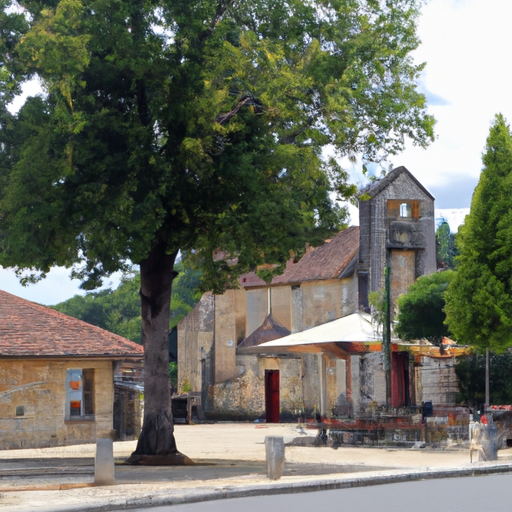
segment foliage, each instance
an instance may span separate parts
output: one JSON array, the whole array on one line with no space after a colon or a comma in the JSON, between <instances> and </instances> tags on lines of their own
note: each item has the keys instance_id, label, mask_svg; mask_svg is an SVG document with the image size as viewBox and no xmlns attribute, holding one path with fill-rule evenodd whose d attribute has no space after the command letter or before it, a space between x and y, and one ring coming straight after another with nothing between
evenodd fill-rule
<instances>
[{"instance_id":1,"label":"foliage","mask_svg":"<svg viewBox=\"0 0 512 512\"><path fill-rule=\"evenodd\" d=\"M86 289L96 289L103 277L136 263L141 270L141 316L145 353L145 418L135 455L175 453L166 351L169 306L176 254L186 251L202 271L203 286L216 292L238 285L237 275L267 263L281 270L292 252L299 255L306 243L318 244L342 227L347 213L330 199L333 192L343 200L356 194L356 187L347 183L348 173L337 164L338 157L362 154L365 161L379 161L404 149L406 138L423 147L433 139L433 118L426 113L425 97L417 91L417 80L424 65L415 65L410 54L417 47L416 22L422 0L145 0L0 0L0 49L3 65L0 76L0 265L30 270L25 280L38 280L54 265L71 267ZM45 95L28 99L17 114L9 114L5 107L25 80L38 77ZM322 158L326 147L331 147L332 159Z\"/></svg>"},{"instance_id":2,"label":"foliage","mask_svg":"<svg viewBox=\"0 0 512 512\"><path fill-rule=\"evenodd\" d=\"M491 128L483 158L484 167L472 199L471 210L457 236L457 245L461 253L457 258L457 273L446 294L446 319L451 331L458 340L474 346L480 350L490 349L497 352L503 351L512 344L512 206L510 202L512 191L512 139L509 127L502 115L497 115Z\"/></svg>"},{"instance_id":3,"label":"foliage","mask_svg":"<svg viewBox=\"0 0 512 512\"><path fill-rule=\"evenodd\" d=\"M401 338L407 340L412 340L425 338L433 343L440 343L442 338L450 334L448 328L444 323L445 319L444 307L445 301L444 296L448 286L455 276L455 271L448 270L421 277L411 285L408 292L398 298L398 322L395 327L396 334Z\"/></svg>"},{"instance_id":4,"label":"foliage","mask_svg":"<svg viewBox=\"0 0 512 512\"><path fill-rule=\"evenodd\" d=\"M85 296L77 295L52 307L56 310L125 337L141 344L140 282L140 274L136 272L122 278L120 285L114 290L108 289L97 292L88 292ZM181 262L175 269L181 273L174 281L173 285L169 328L174 327L194 306L199 300L201 296L199 285L200 276L198 272L191 269L186 270Z\"/></svg>"},{"instance_id":5,"label":"foliage","mask_svg":"<svg viewBox=\"0 0 512 512\"><path fill-rule=\"evenodd\" d=\"M371 309L372 320L376 325L378 330L383 329L386 321L386 317L387 305L385 291L381 289L381 290L370 292L369 291L368 298Z\"/></svg>"},{"instance_id":6,"label":"foliage","mask_svg":"<svg viewBox=\"0 0 512 512\"><path fill-rule=\"evenodd\" d=\"M436 231L436 251L437 269L455 269L455 258L458 253L455 244L455 235L450 231L450 227L447 221L444 219Z\"/></svg>"},{"instance_id":7,"label":"foliage","mask_svg":"<svg viewBox=\"0 0 512 512\"><path fill-rule=\"evenodd\" d=\"M464 404L475 406L479 406L485 402L485 355L476 353L459 358L456 368L456 373L459 380L460 391L457 401ZM509 378L512 373L512 354L506 352L502 354L490 353L490 365L491 369L490 382L490 404L508 404L512 403L512 380Z\"/></svg>"},{"instance_id":8,"label":"foliage","mask_svg":"<svg viewBox=\"0 0 512 512\"><path fill-rule=\"evenodd\" d=\"M423 66L415 66L408 54L418 45L414 27L418 12L416 1L349 1L308 4L295 0L285 3L266 0L248 2L196 1L25 0L18 3L26 14L3 14L1 30L9 31L10 46L3 48L3 87L17 88L23 79L38 76L47 94L28 100L16 116L2 111L2 160L8 164L1 177L1 264L33 269L32 280L41 277L54 265L73 265L85 288L95 288L103 276L124 268L128 261L139 263L156 243L163 242L168 252L189 248L201 260L208 288L223 288L226 278L265 262L284 263L289 254L339 228L345 213L329 202L332 187L344 198L356 191L346 183L347 174L333 160L322 162L320 148L331 144L338 156L361 153L374 161L402 150L406 136L424 147L432 138L433 119L425 113L425 98L416 91L415 81ZM220 247L239 257L235 266L211 258L212 251Z\"/></svg>"},{"instance_id":9,"label":"foliage","mask_svg":"<svg viewBox=\"0 0 512 512\"><path fill-rule=\"evenodd\" d=\"M171 386L175 389L177 389L178 384L178 380L177 375L178 377L177 368L177 363L175 362L170 362L169 365L169 370Z\"/></svg>"}]
</instances>

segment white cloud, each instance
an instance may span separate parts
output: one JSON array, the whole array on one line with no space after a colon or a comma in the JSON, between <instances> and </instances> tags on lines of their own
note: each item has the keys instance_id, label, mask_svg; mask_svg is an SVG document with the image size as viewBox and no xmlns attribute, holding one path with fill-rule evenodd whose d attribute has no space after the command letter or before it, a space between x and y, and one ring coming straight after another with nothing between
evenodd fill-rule
<instances>
[{"instance_id":1,"label":"white cloud","mask_svg":"<svg viewBox=\"0 0 512 512\"><path fill-rule=\"evenodd\" d=\"M509 27L512 16L512 3L508 0L431 0L423 8L419 24L419 33L422 43L415 56L417 62L427 62L422 85L428 93L438 98L445 100L445 105L430 105L429 110L437 119L436 131L437 139L428 149L410 148L392 160L395 165L405 165L427 188L443 186L449 187L452 182L459 182L467 176L473 181L478 178L481 168L481 157L491 122L496 113L502 113L512 122L512 104L509 99L512 86L512 76L503 53L512 46L512 32Z\"/></svg>"},{"instance_id":2,"label":"white cloud","mask_svg":"<svg viewBox=\"0 0 512 512\"><path fill-rule=\"evenodd\" d=\"M468 208L463 208L459 209L435 209L436 225L436 230L443 221L446 221L450 227L450 231L453 233L457 233L458 229L464 222L466 217L469 213L470 209Z\"/></svg>"}]
</instances>

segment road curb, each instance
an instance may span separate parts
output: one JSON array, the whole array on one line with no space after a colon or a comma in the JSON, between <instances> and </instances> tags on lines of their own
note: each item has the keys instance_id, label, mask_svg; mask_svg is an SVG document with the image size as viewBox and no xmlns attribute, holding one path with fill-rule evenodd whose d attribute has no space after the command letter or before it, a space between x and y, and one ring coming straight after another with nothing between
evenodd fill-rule
<instances>
[{"instance_id":1,"label":"road curb","mask_svg":"<svg viewBox=\"0 0 512 512\"><path fill-rule=\"evenodd\" d=\"M311 482L302 482L290 483L278 482L260 485L250 485L210 490L202 488L191 490L185 493L179 491L175 494L165 496L148 494L144 496L129 499L111 500L108 505L96 506L85 506L69 509L74 512L104 512L120 510L128 510L143 507L169 506L174 505L235 498L320 491L343 489L431 479L479 476L512 472L512 463L488 466L470 467L437 470L433 469L400 473L400 474L319 480Z\"/></svg>"}]
</instances>

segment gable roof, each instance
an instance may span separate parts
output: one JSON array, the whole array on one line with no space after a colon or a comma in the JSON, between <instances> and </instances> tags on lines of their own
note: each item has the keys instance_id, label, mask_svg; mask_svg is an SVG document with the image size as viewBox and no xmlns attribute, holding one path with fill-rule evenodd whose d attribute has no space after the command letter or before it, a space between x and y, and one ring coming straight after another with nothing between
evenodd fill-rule
<instances>
[{"instance_id":1,"label":"gable roof","mask_svg":"<svg viewBox=\"0 0 512 512\"><path fill-rule=\"evenodd\" d=\"M28 358L51 357L110 358L114 359L135 358L143 358L142 346L110 332L46 307L34 303L0 290L0 357L24 357Z\"/></svg>"},{"instance_id":2,"label":"gable roof","mask_svg":"<svg viewBox=\"0 0 512 512\"><path fill-rule=\"evenodd\" d=\"M288 261L284 273L273 278L271 285L298 284L302 282L332 279L351 276L350 268L356 268L350 265L358 255L359 247L359 226L354 226L341 231L332 239L321 246L311 249L295 264L292 259ZM267 286L267 284L253 272L251 272L240 277L240 284L245 288Z\"/></svg>"},{"instance_id":3,"label":"gable roof","mask_svg":"<svg viewBox=\"0 0 512 512\"><path fill-rule=\"evenodd\" d=\"M236 350L236 355L244 354L247 348L257 346L267 342L287 336L291 334L291 331L284 326L269 313L265 319L262 325L240 343Z\"/></svg>"},{"instance_id":4,"label":"gable roof","mask_svg":"<svg viewBox=\"0 0 512 512\"><path fill-rule=\"evenodd\" d=\"M401 175L405 174L429 197L433 200L436 199L432 195L413 175L407 168L403 166L399 166L387 174L384 178L369 185L363 189L363 192L367 194L372 198L376 196Z\"/></svg>"}]
</instances>

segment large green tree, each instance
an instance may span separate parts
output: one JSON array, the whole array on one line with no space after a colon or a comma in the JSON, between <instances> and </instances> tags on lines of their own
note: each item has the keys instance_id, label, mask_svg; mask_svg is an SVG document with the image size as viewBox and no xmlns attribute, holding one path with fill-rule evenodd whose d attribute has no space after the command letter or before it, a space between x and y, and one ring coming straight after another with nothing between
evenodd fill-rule
<instances>
[{"instance_id":1,"label":"large green tree","mask_svg":"<svg viewBox=\"0 0 512 512\"><path fill-rule=\"evenodd\" d=\"M486 353L485 405L489 405L490 395L490 351L501 353L512 345L512 206L510 202L512 191L512 137L509 126L502 115L497 115L490 130L483 159L484 166L472 199L470 213L466 217L464 225L459 228L457 243L460 254L457 258L457 273L446 294L446 321L457 339Z\"/></svg>"},{"instance_id":2,"label":"large green tree","mask_svg":"<svg viewBox=\"0 0 512 512\"><path fill-rule=\"evenodd\" d=\"M449 335L449 330L444 322L446 317L444 312L445 302L444 296L449 284L454 278L455 272L448 270L421 277L410 287L408 292L398 298L398 322L394 329L398 336L406 340L420 339L424 338L435 343L440 343L444 337Z\"/></svg>"},{"instance_id":3,"label":"large green tree","mask_svg":"<svg viewBox=\"0 0 512 512\"><path fill-rule=\"evenodd\" d=\"M447 221L444 218L443 221L436 230L436 251L437 269L455 269L455 258L457 254L457 251L455 243L455 235L451 232L450 227Z\"/></svg>"},{"instance_id":4,"label":"large green tree","mask_svg":"<svg viewBox=\"0 0 512 512\"><path fill-rule=\"evenodd\" d=\"M463 225L459 229L457 244L460 254L457 258L457 273L446 294L446 307L447 323L457 340L482 350L489 349L500 352L512 345L512 204L510 200L512 193L512 139L509 127L502 115L497 115L490 130L483 159L484 166L472 199L470 212Z\"/></svg>"},{"instance_id":5,"label":"large green tree","mask_svg":"<svg viewBox=\"0 0 512 512\"><path fill-rule=\"evenodd\" d=\"M146 368L144 424L132 462L144 455L158 455L160 460L177 452L173 434L167 358L168 311L177 252L184 249L201 264L205 286L216 291L236 284L239 273L271 262L279 272L293 250L299 252L306 242L319 241L342 224L345 213L330 200L332 190L345 199L355 192L334 157L363 155L363 159L377 161L403 149L406 138L423 147L432 140L433 119L426 114L425 99L415 86L423 65L415 65L410 54L417 46L416 25L420 0L21 0L0 0L1 99L0 264L45 273L54 265L70 266L86 288L94 288L102 277L132 263L140 266L142 326ZM37 76L45 94L28 99L16 115L10 115L5 108L24 81ZM330 147L331 160L321 158L325 147Z\"/></svg>"}]
</instances>

